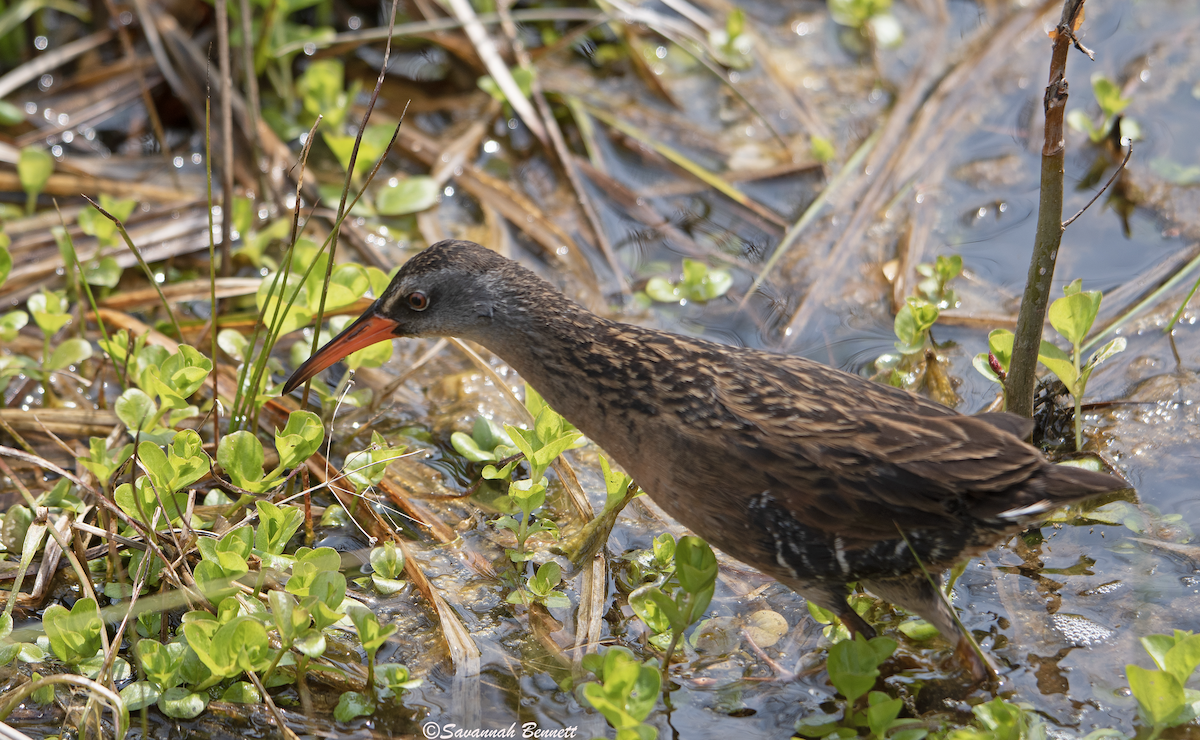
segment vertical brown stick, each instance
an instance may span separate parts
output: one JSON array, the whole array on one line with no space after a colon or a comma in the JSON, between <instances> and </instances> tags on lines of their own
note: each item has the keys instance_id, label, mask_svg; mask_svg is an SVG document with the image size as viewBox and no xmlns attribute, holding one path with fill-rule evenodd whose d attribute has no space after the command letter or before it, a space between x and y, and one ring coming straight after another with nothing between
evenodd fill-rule
<instances>
[{"instance_id":1,"label":"vertical brown stick","mask_svg":"<svg viewBox=\"0 0 1200 740\"><path fill-rule=\"evenodd\" d=\"M1065 156L1064 117L1069 85L1065 79L1067 58L1072 43L1079 46L1074 34L1082 15L1084 0L1066 0L1060 22L1054 34L1048 86L1044 96L1045 123L1041 174L1039 214L1034 248L1018 319L1010 371L1005 384L1007 411L1032 419L1036 364L1050 295L1056 259L1062 238L1063 173Z\"/></svg>"}]
</instances>

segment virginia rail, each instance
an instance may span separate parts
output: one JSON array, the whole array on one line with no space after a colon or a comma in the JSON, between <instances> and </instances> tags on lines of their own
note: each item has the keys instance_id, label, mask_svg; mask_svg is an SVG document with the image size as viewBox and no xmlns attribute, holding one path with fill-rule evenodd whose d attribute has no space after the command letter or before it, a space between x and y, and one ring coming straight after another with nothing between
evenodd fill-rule
<instances>
[{"instance_id":1,"label":"virginia rail","mask_svg":"<svg viewBox=\"0 0 1200 740\"><path fill-rule=\"evenodd\" d=\"M841 618L852 632L873 636L874 630L848 606L846 582L858 581L880 597L920 615L957 642L956 653L977 680L987 671L914 557L913 549L932 574L983 551L1062 505L1127 486L1108 475L1052 464L1023 439L1031 429L1029 421L1001 412L967 417L926 398L800 358L729 346L607 320L583 309L529 270L475 243L443 240L415 256L403 266L382 296L358 319L296 370L284 387L285 394L355 350L395 337L453 336L478 342L508 363L558 411L617 461L666 512L725 553L775 578Z\"/></svg>"}]
</instances>

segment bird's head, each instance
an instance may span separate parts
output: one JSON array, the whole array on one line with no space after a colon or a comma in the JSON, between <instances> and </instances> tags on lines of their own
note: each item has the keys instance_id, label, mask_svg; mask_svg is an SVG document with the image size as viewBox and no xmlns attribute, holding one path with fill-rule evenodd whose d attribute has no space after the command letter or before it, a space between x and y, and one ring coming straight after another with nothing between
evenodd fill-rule
<instances>
[{"instance_id":1,"label":"bird's head","mask_svg":"<svg viewBox=\"0 0 1200 740\"><path fill-rule=\"evenodd\" d=\"M521 292L523 283L534 277L511 261L482 246L466 241L448 240L437 243L410 259L398 272L382 295L354 322L297 368L284 387L284 394L289 393L310 378L354 352L381 341L399 337L452 336L475 339L491 331L497 311L505 309L508 297Z\"/></svg>"}]
</instances>

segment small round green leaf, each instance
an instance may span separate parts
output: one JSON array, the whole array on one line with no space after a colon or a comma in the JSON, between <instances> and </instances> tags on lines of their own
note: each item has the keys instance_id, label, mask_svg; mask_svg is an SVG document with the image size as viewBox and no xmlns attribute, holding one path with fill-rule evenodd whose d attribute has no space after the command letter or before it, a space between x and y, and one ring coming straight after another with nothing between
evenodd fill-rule
<instances>
[{"instance_id":1,"label":"small round green leaf","mask_svg":"<svg viewBox=\"0 0 1200 740\"><path fill-rule=\"evenodd\" d=\"M439 188L437 182L428 176L411 176L397 181L382 188L376 198L376 208L381 215L396 216L419 212L436 205Z\"/></svg>"},{"instance_id":2,"label":"small round green leaf","mask_svg":"<svg viewBox=\"0 0 1200 740\"><path fill-rule=\"evenodd\" d=\"M49 360L44 367L48 370L61 370L80 363L92 357L92 348L89 342L81 338L71 338L59 344L54 350Z\"/></svg>"}]
</instances>

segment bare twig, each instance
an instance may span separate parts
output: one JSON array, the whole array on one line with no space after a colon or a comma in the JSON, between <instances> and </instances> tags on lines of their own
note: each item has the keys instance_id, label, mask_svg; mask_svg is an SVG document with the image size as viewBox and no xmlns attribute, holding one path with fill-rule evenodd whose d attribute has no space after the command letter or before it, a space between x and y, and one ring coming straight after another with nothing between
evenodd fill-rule
<instances>
[{"instance_id":1,"label":"bare twig","mask_svg":"<svg viewBox=\"0 0 1200 740\"><path fill-rule=\"evenodd\" d=\"M1071 217L1062 223L1062 227L1064 230L1094 204L1103 193L1109 188L1124 169L1133 152L1132 141L1128 145L1128 150L1122 161L1108 181L1104 185L1087 204Z\"/></svg>"}]
</instances>

